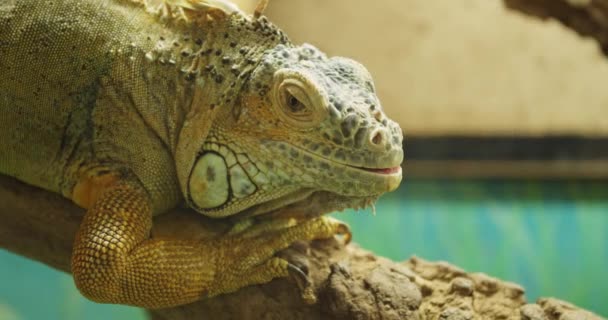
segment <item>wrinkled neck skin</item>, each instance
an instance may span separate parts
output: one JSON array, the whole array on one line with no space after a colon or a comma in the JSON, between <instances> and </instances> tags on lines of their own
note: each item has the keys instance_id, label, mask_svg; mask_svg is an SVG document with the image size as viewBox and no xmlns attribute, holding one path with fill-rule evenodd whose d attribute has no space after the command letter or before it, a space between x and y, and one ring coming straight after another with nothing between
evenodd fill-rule
<instances>
[{"instance_id":1,"label":"wrinkled neck skin","mask_svg":"<svg viewBox=\"0 0 608 320\"><path fill-rule=\"evenodd\" d=\"M176 138L174 143L169 142L174 156L179 181L183 194L187 195L188 183L192 169L203 148L203 144L208 140L213 123L219 113L231 110L236 103L239 93L249 80L251 73L259 63L265 51L279 44L291 45L286 36L263 17L256 20L238 13L234 13L225 19L212 20L205 28L195 25L180 25L177 32L171 33L172 39L166 38L160 40L156 47L161 53L151 52L154 59L162 63L173 63L179 72L180 82L176 91L183 118L175 117Z\"/></svg>"},{"instance_id":2,"label":"wrinkled neck skin","mask_svg":"<svg viewBox=\"0 0 608 320\"><path fill-rule=\"evenodd\" d=\"M216 24L210 33L201 36L206 38L202 46L192 55L192 60L184 59L180 70L184 73L188 83L196 85L191 104L184 104L189 107L186 111L188 115L184 121L178 142L174 151L181 184L186 195L187 183L197 159L205 150L215 149L208 144L223 140L222 129L216 127L211 119L239 117L235 113L239 112L240 106L234 105L242 102L236 99L244 87L256 85L249 82L252 73L264 60L266 53L280 45L293 48L293 45L280 29L268 22L267 18L262 16L258 20L234 14L231 18ZM235 219L264 215L264 219L278 215L283 217L287 212L291 216L305 217L312 214L316 216L348 208L363 208L372 204L378 197L350 197L293 186L288 177L280 177L269 174L266 178L271 179L273 184L271 200L243 209L237 208L228 214L223 214L218 217L229 216ZM257 163L259 167L264 167L268 170L272 170L272 164ZM216 216L197 208L202 213L212 217ZM246 152L246 150L233 150L233 152ZM252 161L258 160L251 156Z\"/></svg>"}]
</instances>

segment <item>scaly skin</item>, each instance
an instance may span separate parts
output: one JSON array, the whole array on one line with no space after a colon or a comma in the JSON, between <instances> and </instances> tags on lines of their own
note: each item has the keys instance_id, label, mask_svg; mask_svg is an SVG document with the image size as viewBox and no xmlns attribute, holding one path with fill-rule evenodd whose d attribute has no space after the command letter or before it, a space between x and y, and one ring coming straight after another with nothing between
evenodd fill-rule
<instances>
[{"instance_id":1,"label":"scaly skin","mask_svg":"<svg viewBox=\"0 0 608 320\"><path fill-rule=\"evenodd\" d=\"M73 249L72 272L80 292L95 301L158 308L180 305L287 275L294 267L274 254L296 241L323 238L349 233L345 225L333 219L299 214L313 209L317 215L340 209L370 205L382 194L396 188L401 180L402 130L382 113L369 73L359 63L343 58L329 58L310 45L296 46L262 15L247 16L225 0L21 0L0 2L0 173L61 194L87 209ZM185 202L205 216L235 219L235 227L225 235L203 242L149 237L153 217Z\"/></svg>"}]
</instances>

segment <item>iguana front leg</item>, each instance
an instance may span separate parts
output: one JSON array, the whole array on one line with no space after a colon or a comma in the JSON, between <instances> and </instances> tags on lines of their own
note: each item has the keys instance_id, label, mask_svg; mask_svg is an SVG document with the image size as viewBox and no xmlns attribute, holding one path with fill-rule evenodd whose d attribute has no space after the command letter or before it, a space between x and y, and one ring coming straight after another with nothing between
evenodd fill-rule
<instances>
[{"instance_id":1,"label":"iguana front leg","mask_svg":"<svg viewBox=\"0 0 608 320\"><path fill-rule=\"evenodd\" d=\"M96 184L104 190L89 190L88 194L99 195L92 203L83 220L76 238L72 261L72 270L77 286L86 297L99 302L126 304L149 308L161 308L189 303L205 297L231 292L248 285L266 283L274 278L288 275L289 265L287 261L272 256L278 251L284 249L296 241L330 237L345 230L344 225L336 221L323 218L313 220L269 234L263 233L252 237L245 234L220 237L205 242L150 238L149 233L152 226L152 211L149 197L141 186L133 179L100 179L108 183Z\"/></svg>"}]
</instances>

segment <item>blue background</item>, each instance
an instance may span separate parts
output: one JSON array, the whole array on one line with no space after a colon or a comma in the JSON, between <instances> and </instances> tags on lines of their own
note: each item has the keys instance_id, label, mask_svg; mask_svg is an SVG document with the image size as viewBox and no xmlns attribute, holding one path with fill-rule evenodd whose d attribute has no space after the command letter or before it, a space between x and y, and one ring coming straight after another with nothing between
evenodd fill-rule
<instances>
[{"instance_id":1,"label":"blue background","mask_svg":"<svg viewBox=\"0 0 608 320\"><path fill-rule=\"evenodd\" d=\"M377 216L372 216L369 210L335 214L338 218L348 221L353 229L355 241L378 254L397 260L404 260L414 254L429 260L446 260L469 271L482 272L526 286L528 300L533 301L540 296L552 296L569 301L604 316L608 316L608 183L575 181L430 180L407 180L400 189L381 198L376 206ZM0 320L25 319L145 319L143 311L136 308L95 304L82 298L75 288L70 276L4 251L0 251Z\"/></svg>"}]
</instances>

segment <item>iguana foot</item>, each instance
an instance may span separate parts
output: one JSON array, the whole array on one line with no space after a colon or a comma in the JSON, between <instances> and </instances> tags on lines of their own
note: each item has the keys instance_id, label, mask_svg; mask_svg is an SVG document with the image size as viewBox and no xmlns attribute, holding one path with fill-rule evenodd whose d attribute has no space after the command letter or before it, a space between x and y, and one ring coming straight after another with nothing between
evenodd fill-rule
<instances>
[{"instance_id":1,"label":"iguana foot","mask_svg":"<svg viewBox=\"0 0 608 320\"><path fill-rule=\"evenodd\" d=\"M321 217L296 224L295 219L286 219L282 221L270 221L251 226L243 221L244 225L238 225L222 240L218 262L215 284L207 295L212 296L232 292L246 286L266 283L275 278L291 276L295 278L296 282L301 289L304 300L310 303L316 301L311 285L311 281L303 270L284 259L274 256L278 252L287 248L295 242L330 238L336 235L344 236L346 241L350 241L351 236L349 228L344 222L328 217ZM242 226L246 226L244 230L240 230Z\"/></svg>"},{"instance_id":2,"label":"iguana foot","mask_svg":"<svg viewBox=\"0 0 608 320\"><path fill-rule=\"evenodd\" d=\"M136 180L123 179L117 178L96 180L84 185L74 198L85 204L91 204L81 223L75 242L72 260L72 270L77 286L84 295L98 302L128 304L149 308L163 308L192 302L202 298L232 292L249 285L266 283L275 278L296 274L303 289L306 301L314 301L310 281L302 270L275 254L297 242L343 235L349 240L350 232L345 224L335 219L324 217L298 223L292 219L271 219L266 222L251 225L245 223L234 231L243 230L239 233L230 233L202 241L169 239L160 237L149 238L149 233L152 226L152 213L148 195Z\"/></svg>"}]
</instances>

